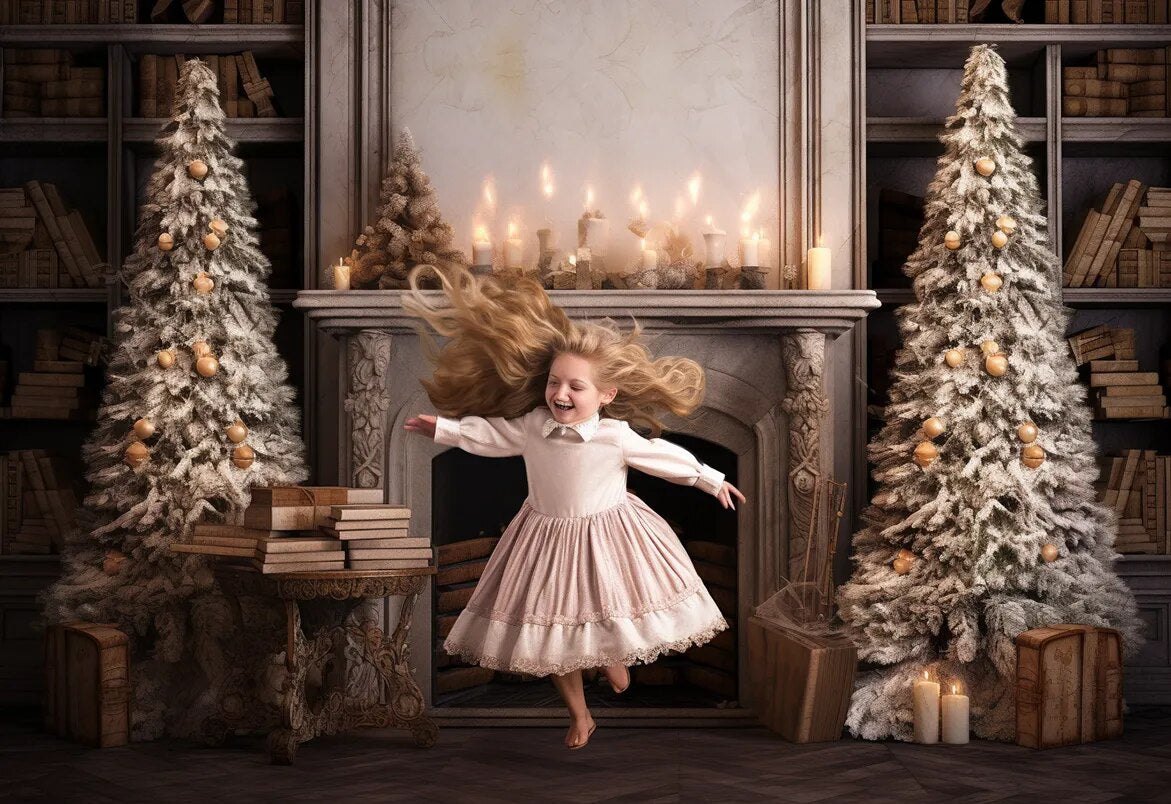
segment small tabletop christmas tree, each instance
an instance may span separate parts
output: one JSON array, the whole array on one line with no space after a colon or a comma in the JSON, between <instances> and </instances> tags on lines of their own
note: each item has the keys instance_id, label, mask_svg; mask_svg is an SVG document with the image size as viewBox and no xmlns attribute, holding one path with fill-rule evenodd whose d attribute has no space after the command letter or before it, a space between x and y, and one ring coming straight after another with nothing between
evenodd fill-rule
<instances>
[{"instance_id":1,"label":"small tabletop christmas tree","mask_svg":"<svg viewBox=\"0 0 1171 804\"><path fill-rule=\"evenodd\" d=\"M990 46L975 46L965 66L960 97L941 137L946 149L928 193L919 245L904 268L914 281L916 301L897 310L904 345L897 355L886 422L869 447L879 489L863 516L868 526L854 536L856 569L850 582L839 589L840 612L864 659L885 667L859 677L847 722L855 736L910 739L912 682L927 671L949 685L957 681L971 697L973 730L982 737L1011 740L1014 734L1015 637L1024 630L1063 622L1116 627L1132 651L1138 635L1133 596L1113 571L1115 521L1097 500L1092 483L1098 472L1086 397L1064 337L1068 318L1054 285L1061 271L1046 242L1046 224L1030 159L1023 152L1009 101L1004 61Z\"/></svg>"},{"instance_id":2,"label":"small tabletop christmas tree","mask_svg":"<svg viewBox=\"0 0 1171 804\"><path fill-rule=\"evenodd\" d=\"M46 593L46 617L51 623L77 619L116 623L130 635L135 661L134 737L192 733L199 695L206 704L219 672L213 638L228 625L223 601L215 595L205 557L170 552L169 545L187 540L197 520L234 521L249 501L249 486L299 483L307 477L295 391L287 382L287 368L272 342L277 318L265 284L271 266L258 248L252 200L219 105L216 75L195 58L182 66L170 122L158 142L161 151L141 209L134 250L121 268L130 301L115 313L112 349L98 423L83 451L91 490L82 509L81 534L66 545L64 577Z\"/></svg>"},{"instance_id":3,"label":"small tabletop christmas tree","mask_svg":"<svg viewBox=\"0 0 1171 804\"><path fill-rule=\"evenodd\" d=\"M351 281L355 287L402 289L408 286L408 275L416 266L427 265L441 269L453 263L466 263L465 255L451 245L454 235L451 225L444 220L428 176L422 169L419 155L409 131L404 129L399 137L387 175L382 182L376 223L366 227L356 242L356 247L345 261L351 266Z\"/></svg>"}]
</instances>

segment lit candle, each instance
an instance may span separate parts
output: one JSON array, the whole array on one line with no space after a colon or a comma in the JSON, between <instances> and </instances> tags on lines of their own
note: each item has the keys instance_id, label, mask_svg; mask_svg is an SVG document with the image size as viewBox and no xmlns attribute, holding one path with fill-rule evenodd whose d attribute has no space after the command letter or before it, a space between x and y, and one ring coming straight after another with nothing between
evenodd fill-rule
<instances>
[{"instance_id":1,"label":"lit candle","mask_svg":"<svg viewBox=\"0 0 1171 804\"><path fill-rule=\"evenodd\" d=\"M517 235L517 227L515 223L510 222L508 228L508 237L505 242L503 254L505 267L510 268L519 268L522 264L522 259L523 241Z\"/></svg>"},{"instance_id":2,"label":"lit candle","mask_svg":"<svg viewBox=\"0 0 1171 804\"><path fill-rule=\"evenodd\" d=\"M759 267L764 268L771 266L771 241L765 237L762 229L758 234L758 247Z\"/></svg>"},{"instance_id":3,"label":"lit candle","mask_svg":"<svg viewBox=\"0 0 1171 804\"><path fill-rule=\"evenodd\" d=\"M958 693L956 685L952 685L952 692L942 696L942 742L949 744L967 744L969 740L969 697Z\"/></svg>"},{"instance_id":4,"label":"lit candle","mask_svg":"<svg viewBox=\"0 0 1171 804\"><path fill-rule=\"evenodd\" d=\"M486 227L482 226L477 226L472 251L472 264L478 266L491 265L492 261L492 245Z\"/></svg>"},{"instance_id":5,"label":"lit candle","mask_svg":"<svg viewBox=\"0 0 1171 804\"><path fill-rule=\"evenodd\" d=\"M745 237L740 240L740 261L742 266L755 267L760 266L759 255L759 234L755 233L750 237Z\"/></svg>"},{"instance_id":6,"label":"lit candle","mask_svg":"<svg viewBox=\"0 0 1171 804\"><path fill-rule=\"evenodd\" d=\"M657 267L658 261L658 256L655 250L646 248L646 242L643 238L640 243L642 258L642 269L653 269Z\"/></svg>"},{"instance_id":7,"label":"lit candle","mask_svg":"<svg viewBox=\"0 0 1171 804\"><path fill-rule=\"evenodd\" d=\"M333 267L333 285L335 290L350 290L350 279L351 269L349 265L344 264L343 258L339 258L339 264Z\"/></svg>"},{"instance_id":8,"label":"lit candle","mask_svg":"<svg viewBox=\"0 0 1171 804\"><path fill-rule=\"evenodd\" d=\"M819 246L807 250L807 289L814 290L828 290L831 286L831 253L828 247Z\"/></svg>"},{"instance_id":9,"label":"lit candle","mask_svg":"<svg viewBox=\"0 0 1171 804\"><path fill-rule=\"evenodd\" d=\"M712 225L712 219L709 215L706 220L707 225L702 233L705 243L705 264L707 268L719 267L725 262L726 232Z\"/></svg>"},{"instance_id":10,"label":"lit candle","mask_svg":"<svg viewBox=\"0 0 1171 804\"><path fill-rule=\"evenodd\" d=\"M605 218L593 217L584 218L584 246L590 249L591 253L598 256L604 256L607 251L607 245L609 230L609 220Z\"/></svg>"},{"instance_id":11,"label":"lit candle","mask_svg":"<svg viewBox=\"0 0 1171 804\"><path fill-rule=\"evenodd\" d=\"M913 686L913 734L915 743L932 744L939 742L940 699L939 694L940 688L939 683L929 680L928 671L924 671L922 679L916 680Z\"/></svg>"}]
</instances>

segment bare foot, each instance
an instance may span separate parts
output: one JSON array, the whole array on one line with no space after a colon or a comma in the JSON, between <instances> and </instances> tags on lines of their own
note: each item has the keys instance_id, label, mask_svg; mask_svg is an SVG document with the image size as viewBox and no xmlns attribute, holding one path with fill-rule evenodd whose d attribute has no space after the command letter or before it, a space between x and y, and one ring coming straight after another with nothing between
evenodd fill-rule
<instances>
[{"instance_id":1,"label":"bare foot","mask_svg":"<svg viewBox=\"0 0 1171 804\"><path fill-rule=\"evenodd\" d=\"M565 741L566 746L571 749L580 749L586 745L590 737L596 728L596 724L592 718L588 715L582 719L574 719L571 724L567 733Z\"/></svg>"},{"instance_id":2,"label":"bare foot","mask_svg":"<svg viewBox=\"0 0 1171 804\"><path fill-rule=\"evenodd\" d=\"M603 671L610 685L615 693L622 693L630 686L630 676L629 669L623 665L612 665L604 668Z\"/></svg>"}]
</instances>

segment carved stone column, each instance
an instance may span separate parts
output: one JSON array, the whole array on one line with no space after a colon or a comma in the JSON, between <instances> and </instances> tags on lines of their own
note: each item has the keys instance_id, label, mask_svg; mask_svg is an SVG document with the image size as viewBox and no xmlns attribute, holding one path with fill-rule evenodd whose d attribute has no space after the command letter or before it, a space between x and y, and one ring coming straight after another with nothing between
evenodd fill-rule
<instances>
[{"instance_id":1,"label":"carved stone column","mask_svg":"<svg viewBox=\"0 0 1171 804\"><path fill-rule=\"evenodd\" d=\"M349 414L351 426L350 441L350 484L359 488L382 488L386 447L387 415L389 400L386 378L391 356L392 336L385 331L362 330L348 338L346 343L350 388L344 403L344 409Z\"/></svg>"},{"instance_id":2,"label":"carved stone column","mask_svg":"<svg viewBox=\"0 0 1171 804\"><path fill-rule=\"evenodd\" d=\"M786 376L786 393L781 405L789 420L788 510L789 526L788 553L788 577L793 580L801 572L811 521L815 519L815 489L820 480L824 486L821 457L821 430L829 405L824 389L825 345L826 337L824 333L811 330L799 329L781 336L783 358Z\"/></svg>"}]
</instances>

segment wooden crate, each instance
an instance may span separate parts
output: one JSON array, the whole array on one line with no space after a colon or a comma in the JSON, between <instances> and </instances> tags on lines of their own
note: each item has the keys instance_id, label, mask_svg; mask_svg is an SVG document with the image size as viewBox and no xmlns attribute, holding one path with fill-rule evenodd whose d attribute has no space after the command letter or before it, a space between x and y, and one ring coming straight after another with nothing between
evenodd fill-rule
<instances>
[{"instance_id":1,"label":"wooden crate","mask_svg":"<svg viewBox=\"0 0 1171 804\"><path fill-rule=\"evenodd\" d=\"M46 696L44 710L44 721L47 729L63 737L97 747L113 747L127 744L129 734L129 697L130 689L126 635L113 626L78 622L50 626L46 631L45 652Z\"/></svg>"},{"instance_id":2,"label":"wooden crate","mask_svg":"<svg viewBox=\"0 0 1171 804\"><path fill-rule=\"evenodd\" d=\"M748 621L748 660L752 688L761 698L755 707L759 718L766 726L791 742L805 743L840 739L852 693L857 662L857 649L846 638L815 636L785 629L753 615Z\"/></svg>"},{"instance_id":3,"label":"wooden crate","mask_svg":"<svg viewBox=\"0 0 1171 804\"><path fill-rule=\"evenodd\" d=\"M1122 734L1122 667L1119 635L1115 630L1076 624L1060 624L1024 632L1017 637L1017 689L1016 694L1017 744L1034 748L1049 748L1117 737Z\"/></svg>"}]
</instances>

